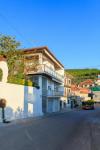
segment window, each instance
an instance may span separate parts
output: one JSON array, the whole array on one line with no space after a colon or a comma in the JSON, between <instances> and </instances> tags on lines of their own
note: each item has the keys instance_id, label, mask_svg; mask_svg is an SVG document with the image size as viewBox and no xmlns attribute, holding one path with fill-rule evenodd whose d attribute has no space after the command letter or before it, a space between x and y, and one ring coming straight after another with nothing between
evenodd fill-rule
<instances>
[{"instance_id":1,"label":"window","mask_svg":"<svg viewBox=\"0 0 100 150\"><path fill-rule=\"evenodd\" d=\"M69 78L69 84L71 84L71 80Z\"/></svg>"}]
</instances>

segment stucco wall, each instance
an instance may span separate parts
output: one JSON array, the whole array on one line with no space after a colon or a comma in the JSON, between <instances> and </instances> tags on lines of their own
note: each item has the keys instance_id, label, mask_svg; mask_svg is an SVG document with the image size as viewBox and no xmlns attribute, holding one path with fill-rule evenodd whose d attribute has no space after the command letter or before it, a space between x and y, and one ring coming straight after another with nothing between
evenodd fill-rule
<instances>
[{"instance_id":1,"label":"stucco wall","mask_svg":"<svg viewBox=\"0 0 100 150\"><path fill-rule=\"evenodd\" d=\"M0 61L0 69L1 69L3 73L2 82L7 82L8 72L8 67L6 61Z\"/></svg>"},{"instance_id":2,"label":"stucco wall","mask_svg":"<svg viewBox=\"0 0 100 150\"><path fill-rule=\"evenodd\" d=\"M6 114L6 118L9 120L15 119L18 118L22 118L30 116L38 116L42 115L42 102L40 92L40 90L33 87L24 86L20 85L12 84L0 82L0 98L5 98L7 102L7 106L5 110Z\"/></svg>"}]
</instances>

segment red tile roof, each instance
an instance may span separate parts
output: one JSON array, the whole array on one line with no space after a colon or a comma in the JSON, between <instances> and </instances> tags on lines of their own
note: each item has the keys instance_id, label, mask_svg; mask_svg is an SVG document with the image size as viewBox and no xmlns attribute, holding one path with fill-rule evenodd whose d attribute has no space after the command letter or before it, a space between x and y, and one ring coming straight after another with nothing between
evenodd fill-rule
<instances>
[{"instance_id":1,"label":"red tile roof","mask_svg":"<svg viewBox=\"0 0 100 150\"><path fill-rule=\"evenodd\" d=\"M71 91L78 91L80 89L76 86L78 85L71 85Z\"/></svg>"},{"instance_id":2,"label":"red tile roof","mask_svg":"<svg viewBox=\"0 0 100 150\"><path fill-rule=\"evenodd\" d=\"M71 91L74 92L79 92L81 94L86 94L90 93L90 89L87 88L77 87L77 85L72 85L71 87Z\"/></svg>"},{"instance_id":3,"label":"red tile roof","mask_svg":"<svg viewBox=\"0 0 100 150\"><path fill-rule=\"evenodd\" d=\"M92 85L94 83L91 79L87 79L89 80L86 80L80 83L79 86L88 85Z\"/></svg>"}]
</instances>

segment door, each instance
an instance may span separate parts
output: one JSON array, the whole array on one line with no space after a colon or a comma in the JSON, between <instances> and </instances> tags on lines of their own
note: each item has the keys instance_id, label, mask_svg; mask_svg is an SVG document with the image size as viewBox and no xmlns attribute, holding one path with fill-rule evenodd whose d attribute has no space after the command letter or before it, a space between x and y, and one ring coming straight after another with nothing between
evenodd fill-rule
<instances>
[{"instance_id":1,"label":"door","mask_svg":"<svg viewBox=\"0 0 100 150\"><path fill-rule=\"evenodd\" d=\"M48 111L49 113L53 112L53 100L48 100Z\"/></svg>"},{"instance_id":2,"label":"door","mask_svg":"<svg viewBox=\"0 0 100 150\"><path fill-rule=\"evenodd\" d=\"M54 112L60 111L59 110L59 99L55 99L54 102Z\"/></svg>"}]
</instances>

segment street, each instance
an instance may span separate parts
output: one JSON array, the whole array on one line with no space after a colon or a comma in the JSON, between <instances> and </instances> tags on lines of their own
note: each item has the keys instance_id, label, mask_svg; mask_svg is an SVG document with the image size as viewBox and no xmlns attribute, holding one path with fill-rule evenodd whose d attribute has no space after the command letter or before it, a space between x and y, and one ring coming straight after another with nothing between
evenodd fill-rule
<instances>
[{"instance_id":1,"label":"street","mask_svg":"<svg viewBox=\"0 0 100 150\"><path fill-rule=\"evenodd\" d=\"M20 121L20 122L8 124L0 127L0 150L100 150L100 109L96 108L95 110L76 110L56 115L42 118L43 119L38 119L34 120L34 119Z\"/></svg>"}]
</instances>

